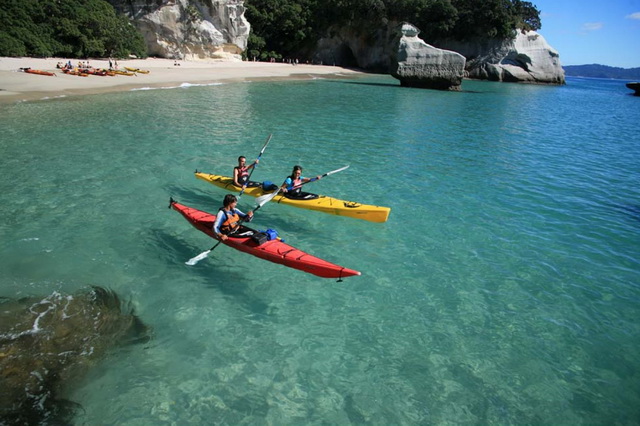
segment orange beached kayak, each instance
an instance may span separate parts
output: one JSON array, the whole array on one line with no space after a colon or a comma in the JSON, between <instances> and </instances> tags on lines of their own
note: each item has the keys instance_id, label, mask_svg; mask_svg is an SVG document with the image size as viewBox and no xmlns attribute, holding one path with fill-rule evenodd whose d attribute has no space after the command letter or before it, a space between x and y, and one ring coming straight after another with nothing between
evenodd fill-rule
<instances>
[{"instance_id":1,"label":"orange beached kayak","mask_svg":"<svg viewBox=\"0 0 640 426\"><path fill-rule=\"evenodd\" d=\"M51 76L55 76L55 74L51 72L40 70L33 69L29 68L21 68L20 70L26 73L36 74L40 75Z\"/></svg>"},{"instance_id":2,"label":"orange beached kayak","mask_svg":"<svg viewBox=\"0 0 640 426\"><path fill-rule=\"evenodd\" d=\"M235 249L269 261L306 272L320 277L341 279L350 276L361 275L360 272L337 265L306 253L285 243L279 238L259 242L255 240L261 240L253 235L259 232L243 226L240 233L221 242L226 245ZM170 207L179 212L197 229L217 240L212 228L215 220L216 216L181 204L171 198Z\"/></svg>"}]
</instances>

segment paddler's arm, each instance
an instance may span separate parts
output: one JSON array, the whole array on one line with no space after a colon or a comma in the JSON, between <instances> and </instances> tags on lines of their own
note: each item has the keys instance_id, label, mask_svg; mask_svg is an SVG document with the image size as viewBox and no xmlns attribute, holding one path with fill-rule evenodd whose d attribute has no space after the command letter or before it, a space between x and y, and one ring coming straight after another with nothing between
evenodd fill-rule
<instances>
[{"instance_id":1,"label":"paddler's arm","mask_svg":"<svg viewBox=\"0 0 640 426\"><path fill-rule=\"evenodd\" d=\"M322 176L320 175L319 175L314 178L304 178L302 179L303 183L312 182L318 180L320 180Z\"/></svg>"},{"instance_id":2,"label":"paddler's arm","mask_svg":"<svg viewBox=\"0 0 640 426\"><path fill-rule=\"evenodd\" d=\"M239 186L239 187L243 186L238 182L238 175L239 171L237 167L234 167L233 174L233 182L235 186Z\"/></svg>"},{"instance_id":3,"label":"paddler's arm","mask_svg":"<svg viewBox=\"0 0 640 426\"><path fill-rule=\"evenodd\" d=\"M213 230L215 234L220 240L224 241L228 239L228 237L220 231L220 227L224 219L225 214L221 211L219 211L216 217L216 219L213 226Z\"/></svg>"},{"instance_id":4,"label":"paddler's arm","mask_svg":"<svg viewBox=\"0 0 640 426\"><path fill-rule=\"evenodd\" d=\"M246 222L250 222L252 220L253 216L253 211L249 211L249 212L245 214L245 213L237 209L235 209L235 211L242 219L248 221Z\"/></svg>"},{"instance_id":5,"label":"paddler's arm","mask_svg":"<svg viewBox=\"0 0 640 426\"><path fill-rule=\"evenodd\" d=\"M283 192L287 192L291 189L292 189L293 182L289 176L284 182L282 186L281 187L281 191Z\"/></svg>"}]
</instances>

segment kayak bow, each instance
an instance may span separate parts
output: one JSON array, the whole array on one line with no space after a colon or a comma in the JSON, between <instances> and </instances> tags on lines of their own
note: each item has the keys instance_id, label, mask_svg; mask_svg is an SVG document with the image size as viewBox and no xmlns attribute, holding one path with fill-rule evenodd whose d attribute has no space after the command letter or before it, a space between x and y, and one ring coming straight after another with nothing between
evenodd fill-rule
<instances>
[{"instance_id":1,"label":"kayak bow","mask_svg":"<svg viewBox=\"0 0 640 426\"><path fill-rule=\"evenodd\" d=\"M319 211L325 213L370 221L379 223L387 221L390 212L390 208L386 207L363 204L355 202L342 200L322 195L317 198L311 199L296 199L288 198L281 193L272 198L272 202L278 203L300 208ZM196 171L195 176L200 179L219 187L231 191L239 191L241 188L234 185L231 177L209 174ZM271 193L272 191L265 192L261 186L256 187L247 187L243 193L255 197L259 197Z\"/></svg>"},{"instance_id":2,"label":"kayak bow","mask_svg":"<svg viewBox=\"0 0 640 426\"><path fill-rule=\"evenodd\" d=\"M231 237L221 243L238 250L265 260L299 270L325 278L343 278L362 274L358 271L352 270L329 262L306 253L289 245L278 239L267 241L260 244L254 241L250 236L257 231L244 227L243 228L251 232L243 232L236 237ZM215 220L215 215L186 206L171 199L171 207L180 213L197 229L217 240L212 228Z\"/></svg>"}]
</instances>

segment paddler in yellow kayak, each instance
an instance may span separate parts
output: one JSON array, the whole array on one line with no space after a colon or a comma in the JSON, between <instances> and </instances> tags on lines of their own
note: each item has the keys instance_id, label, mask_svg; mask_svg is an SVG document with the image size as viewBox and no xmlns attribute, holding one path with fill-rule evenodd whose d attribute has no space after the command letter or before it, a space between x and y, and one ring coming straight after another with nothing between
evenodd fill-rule
<instances>
[{"instance_id":1,"label":"paddler in yellow kayak","mask_svg":"<svg viewBox=\"0 0 640 426\"><path fill-rule=\"evenodd\" d=\"M257 182L253 182L249 181L250 174L249 171L253 168L259 163L259 159L257 159L250 165L246 167L246 157L240 156L238 159L238 166L234 167L233 172L233 181L236 186L244 188L248 186L249 187L255 187L261 184Z\"/></svg>"},{"instance_id":2,"label":"paddler in yellow kayak","mask_svg":"<svg viewBox=\"0 0 640 426\"><path fill-rule=\"evenodd\" d=\"M293 199L313 199L318 198L319 195L301 191L301 186L305 183L313 181L320 180L322 176L320 174L314 178L310 178L302 177L302 167L298 165L295 165L292 170L292 174L286 178L281 188L285 197Z\"/></svg>"}]
</instances>

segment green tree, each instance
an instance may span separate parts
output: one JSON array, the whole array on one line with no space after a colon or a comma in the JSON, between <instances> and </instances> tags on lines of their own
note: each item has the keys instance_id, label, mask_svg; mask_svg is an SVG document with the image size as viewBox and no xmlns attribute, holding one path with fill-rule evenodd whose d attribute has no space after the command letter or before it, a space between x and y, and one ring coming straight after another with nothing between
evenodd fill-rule
<instances>
[{"instance_id":1,"label":"green tree","mask_svg":"<svg viewBox=\"0 0 640 426\"><path fill-rule=\"evenodd\" d=\"M129 22L126 17L117 15L111 5L104 0L1 0L2 4L0 11L0 55L11 56L27 56L103 57L111 54L122 57L132 54L146 58L146 50L142 36Z\"/></svg>"}]
</instances>

